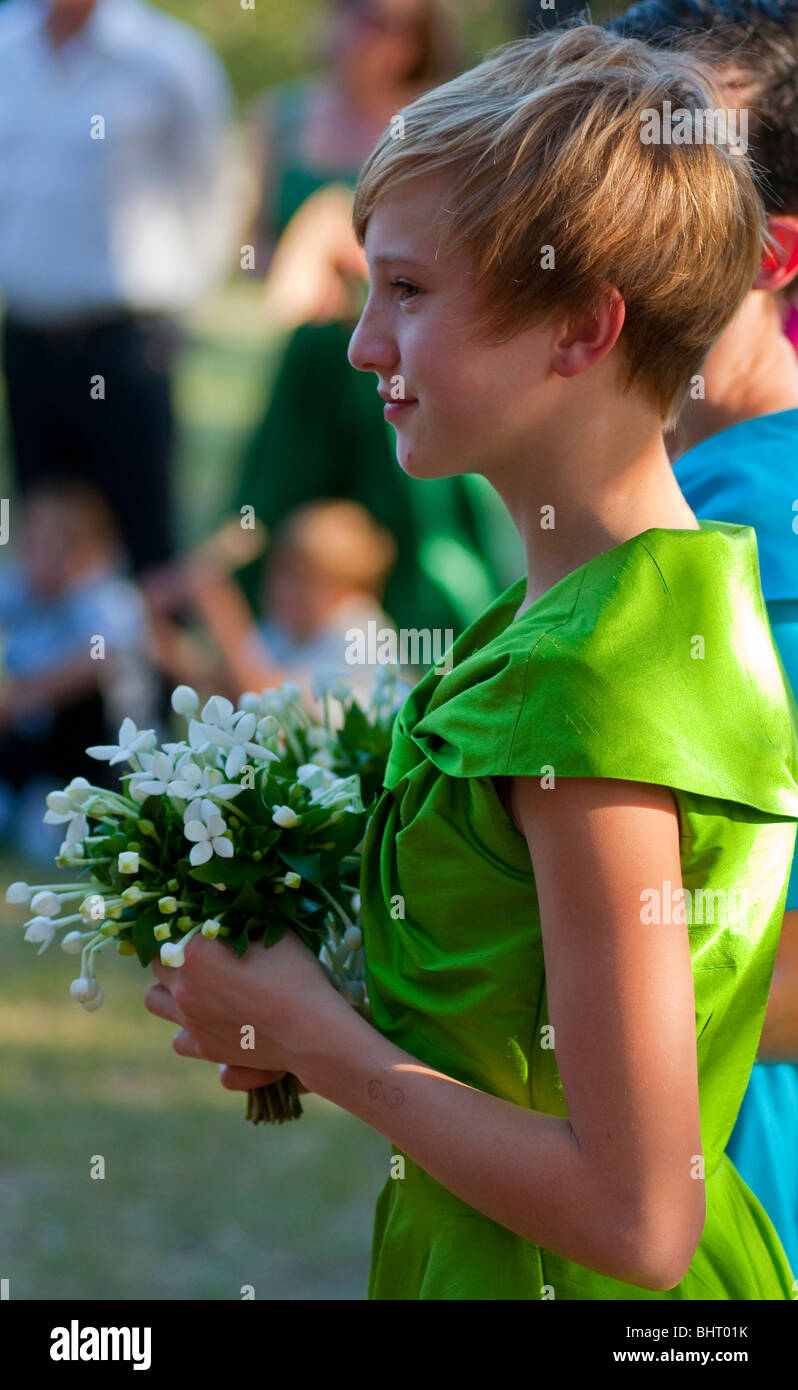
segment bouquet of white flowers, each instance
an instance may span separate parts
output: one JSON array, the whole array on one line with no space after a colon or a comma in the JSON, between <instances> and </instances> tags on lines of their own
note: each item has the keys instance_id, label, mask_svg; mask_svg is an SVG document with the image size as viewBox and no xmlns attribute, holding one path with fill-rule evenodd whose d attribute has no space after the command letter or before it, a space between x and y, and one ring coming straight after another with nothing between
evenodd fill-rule
<instances>
[{"instance_id":1,"label":"bouquet of white flowers","mask_svg":"<svg viewBox=\"0 0 798 1390\"><path fill-rule=\"evenodd\" d=\"M145 968L159 952L162 963L179 968L187 942L197 933L224 941L241 957L256 939L268 948L291 927L314 952L334 985L368 1018L362 935L357 921L359 861L368 813L381 788L394 716L406 688L391 667L380 670L366 711L355 702L342 673L322 671L314 679L313 696L323 704L323 723L309 717L296 684L241 696L237 710L226 697L212 696L199 713L199 696L188 686L178 686L170 698L174 711L188 720L187 739L158 747L154 730L139 731L131 719L122 721L118 745L87 748L93 758L130 765L118 793L76 777L64 790L48 793L45 820L68 826L55 865L70 870L69 881L41 885L11 884L5 900L29 905L35 915L26 923L25 938L45 950L60 928L70 928L60 941L64 952L81 956L81 970L69 992L87 1010L99 1009L104 995L96 977L96 956L113 942L121 955L136 955ZM296 1078L290 1076L248 1093L247 1119L281 1121L302 1115ZM330 698L340 702L344 715L339 729L331 725Z\"/></svg>"}]
</instances>

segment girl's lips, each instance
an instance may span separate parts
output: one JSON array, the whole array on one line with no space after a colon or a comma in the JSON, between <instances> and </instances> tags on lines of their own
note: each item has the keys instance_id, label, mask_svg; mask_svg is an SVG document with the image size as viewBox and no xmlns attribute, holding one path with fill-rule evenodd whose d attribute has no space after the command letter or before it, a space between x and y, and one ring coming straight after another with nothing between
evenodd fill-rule
<instances>
[{"instance_id":1,"label":"girl's lips","mask_svg":"<svg viewBox=\"0 0 798 1390\"><path fill-rule=\"evenodd\" d=\"M414 400L399 400L387 402L384 407L384 418L389 422L397 418L402 412L418 403Z\"/></svg>"}]
</instances>

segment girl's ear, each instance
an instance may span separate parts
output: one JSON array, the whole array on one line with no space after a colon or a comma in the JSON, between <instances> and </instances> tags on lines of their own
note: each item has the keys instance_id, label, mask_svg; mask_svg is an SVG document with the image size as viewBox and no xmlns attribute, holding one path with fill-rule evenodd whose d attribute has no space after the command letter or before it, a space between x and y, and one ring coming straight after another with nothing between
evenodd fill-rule
<instances>
[{"instance_id":1,"label":"girl's ear","mask_svg":"<svg viewBox=\"0 0 798 1390\"><path fill-rule=\"evenodd\" d=\"M774 244L772 249L764 253L758 275L753 288L777 292L788 286L798 273L798 217L786 215L775 215L768 218L768 230Z\"/></svg>"}]
</instances>

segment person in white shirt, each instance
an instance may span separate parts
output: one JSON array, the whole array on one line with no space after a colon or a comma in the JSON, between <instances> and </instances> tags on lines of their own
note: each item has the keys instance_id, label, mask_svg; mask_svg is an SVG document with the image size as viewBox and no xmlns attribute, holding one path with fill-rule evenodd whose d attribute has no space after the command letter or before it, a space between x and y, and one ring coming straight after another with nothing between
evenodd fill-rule
<instances>
[{"instance_id":1,"label":"person in white shirt","mask_svg":"<svg viewBox=\"0 0 798 1390\"><path fill-rule=\"evenodd\" d=\"M179 335L179 318L228 266L235 228L229 190L234 151L231 142L232 99L225 72L204 38L142 0L7 0L0 10L0 293L4 308L3 341L12 441L19 485L23 493L55 470L83 477L102 491L117 513L134 573L173 555L170 459L173 430L170 377Z\"/></svg>"}]
</instances>

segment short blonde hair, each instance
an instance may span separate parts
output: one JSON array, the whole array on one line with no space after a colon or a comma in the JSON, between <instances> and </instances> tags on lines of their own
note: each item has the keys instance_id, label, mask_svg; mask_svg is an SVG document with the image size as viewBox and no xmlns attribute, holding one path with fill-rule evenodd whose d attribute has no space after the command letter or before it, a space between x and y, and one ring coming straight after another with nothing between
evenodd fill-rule
<instances>
[{"instance_id":1,"label":"short blonde hair","mask_svg":"<svg viewBox=\"0 0 798 1390\"><path fill-rule=\"evenodd\" d=\"M617 37L591 24L578 24L505 43L474 68L412 102L383 134L361 171L353 209L353 227L361 245L376 201L406 181L435 174L454 181L434 230L443 234L442 250L465 246L475 257L475 285L481 292L480 320L488 334L504 338L562 312L575 313L596 305L607 282L619 288L627 315L621 337L628 364L627 389L636 379L671 425L705 356L754 284L766 233L764 212L749 165L741 151L719 143L645 143L641 137L645 111L721 109L723 105L709 72L687 54L657 51L638 40Z\"/></svg>"}]
</instances>

